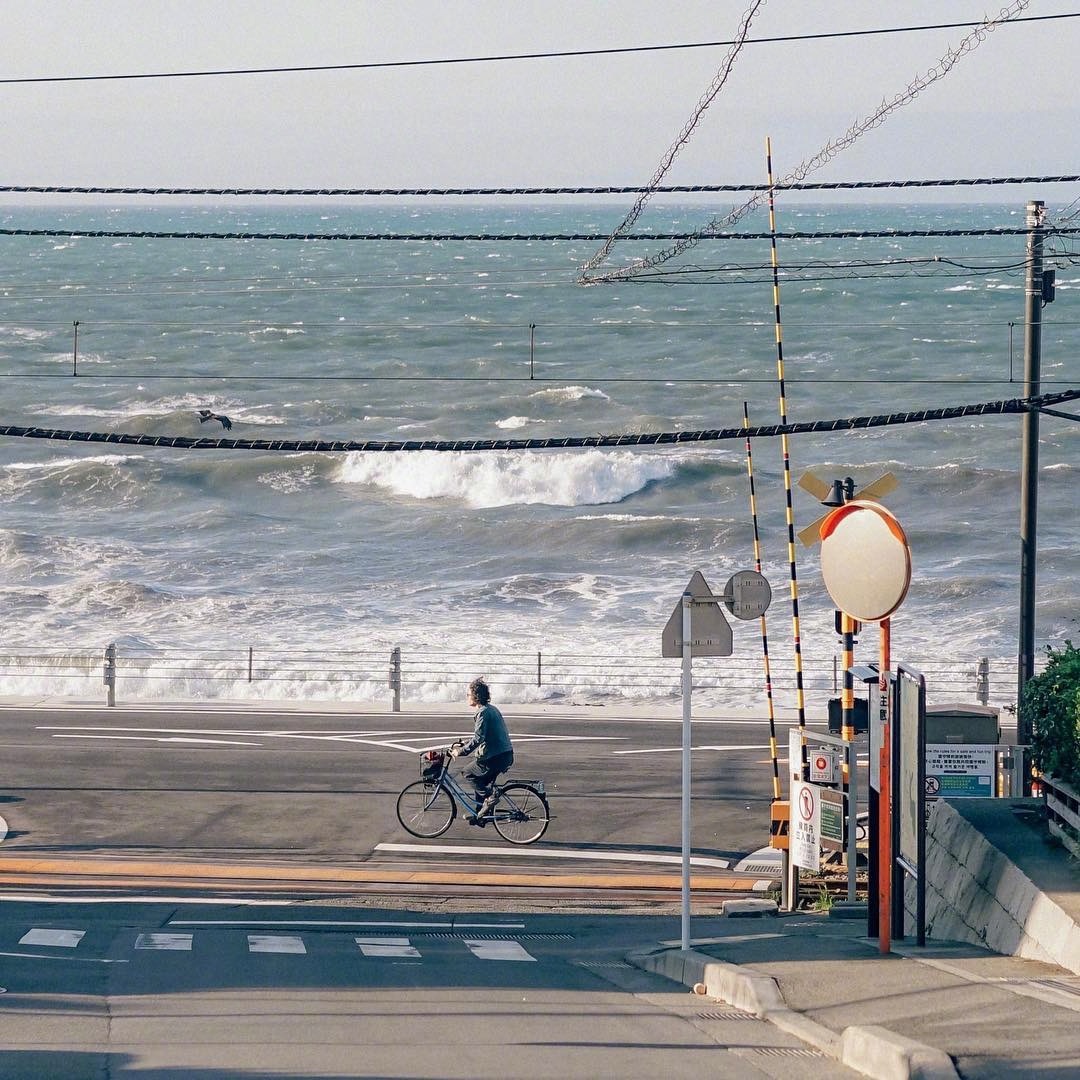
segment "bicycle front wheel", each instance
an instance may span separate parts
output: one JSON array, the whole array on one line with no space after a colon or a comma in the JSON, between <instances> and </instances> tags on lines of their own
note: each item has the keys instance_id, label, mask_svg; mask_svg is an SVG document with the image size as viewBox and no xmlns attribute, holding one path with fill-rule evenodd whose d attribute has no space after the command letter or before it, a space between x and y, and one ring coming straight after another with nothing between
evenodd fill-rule
<instances>
[{"instance_id":1,"label":"bicycle front wheel","mask_svg":"<svg viewBox=\"0 0 1080 1080\"><path fill-rule=\"evenodd\" d=\"M397 798L397 815L401 824L410 834L422 838L434 838L446 832L454 820L456 810L454 800L442 785L420 779L405 787Z\"/></svg>"},{"instance_id":2,"label":"bicycle front wheel","mask_svg":"<svg viewBox=\"0 0 1080 1080\"><path fill-rule=\"evenodd\" d=\"M530 844L540 839L547 829L550 818L549 807L545 797L536 788L526 784L511 784L504 787L492 815L496 830L506 840L514 844Z\"/></svg>"}]
</instances>

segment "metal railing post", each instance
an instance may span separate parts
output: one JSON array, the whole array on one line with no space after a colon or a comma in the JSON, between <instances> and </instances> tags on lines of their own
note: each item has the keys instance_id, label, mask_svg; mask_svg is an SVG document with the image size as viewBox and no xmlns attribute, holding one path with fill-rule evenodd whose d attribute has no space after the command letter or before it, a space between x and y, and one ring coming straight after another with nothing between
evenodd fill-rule
<instances>
[{"instance_id":1,"label":"metal railing post","mask_svg":"<svg viewBox=\"0 0 1080 1080\"><path fill-rule=\"evenodd\" d=\"M103 681L107 690L107 707L114 707L116 703L115 695L116 685L116 643L111 643L105 648L104 660Z\"/></svg>"},{"instance_id":2,"label":"metal railing post","mask_svg":"<svg viewBox=\"0 0 1080 1080\"><path fill-rule=\"evenodd\" d=\"M253 682L253 647L249 647L248 652L248 680L249 684Z\"/></svg>"},{"instance_id":3,"label":"metal railing post","mask_svg":"<svg viewBox=\"0 0 1080 1080\"><path fill-rule=\"evenodd\" d=\"M542 656L540 650L537 653L537 680L536 684L538 688L541 686L542 660Z\"/></svg>"},{"instance_id":4,"label":"metal railing post","mask_svg":"<svg viewBox=\"0 0 1080 1080\"><path fill-rule=\"evenodd\" d=\"M401 646L396 646L391 650L389 678L389 687L393 692L392 711L401 712Z\"/></svg>"}]
</instances>

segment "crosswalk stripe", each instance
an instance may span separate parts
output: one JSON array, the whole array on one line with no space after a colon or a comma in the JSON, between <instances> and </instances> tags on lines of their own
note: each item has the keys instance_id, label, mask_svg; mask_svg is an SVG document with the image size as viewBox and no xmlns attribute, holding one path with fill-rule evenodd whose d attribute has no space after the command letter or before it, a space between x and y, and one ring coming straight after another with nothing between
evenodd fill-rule
<instances>
[{"instance_id":1,"label":"crosswalk stripe","mask_svg":"<svg viewBox=\"0 0 1080 1080\"><path fill-rule=\"evenodd\" d=\"M19 944L41 945L72 948L77 947L86 932L79 930L59 929L31 928L20 940Z\"/></svg>"},{"instance_id":2,"label":"crosswalk stripe","mask_svg":"<svg viewBox=\"0 0 1080 1080\"><path fill-rule=\"evenodd\" d=\"M354 940L364 955L371 957L400 957L419 958L420 954L407 937L373 937L357 936Z\"/></svg>"},{"instance_id":3,"label":"crosswalk stripe","mask_svg":"<svg viewBox=\"0 0 1080 1080\"><path fill-rule=\"evenodd\" d=\"M192 935L183 933L139 933L135 943L135 949L190 951L192 947Z\"/></svg>"},{"instance_id":4,"label":"crosswalk stripe","mask_svg":"<svg viewBox=\"0 0 1080 1080\"><path fill-rule=\"evenodd\" d=\"M515 938L463 937L462 942L476 959L527 962L535 962L537 958L532 955ZM421 953L408 936L354 935L353 939L363 956L375 958L398 958L421 959ZM246 935L249 953L269 953L307 955L307 949L302 937L294 934L266 933L250 933ZM31 928L19 939L19 944L57 947L73 949L80 944L87 931L50 928ZM133 947L138 950L192 951L194 933L142 932L137 935ZM431 938L452 936L444 934L431 934Z\"/></svg>"},{"instance_id":5,"label":"crosswalk stripe","mask_svg":"<svg viewBox=\"0 0 1080 1080\"><path fill-rule=\"evenodd\" d=\"M301 937L290 935L271 935L247 934L249 953L269 953L306 954L306 948Z\"/></svg>"},{"instance_id":6,"label":"crosswalk stripe","mask_svg":"<svg viewBox=\"0 0 1080 1080\"><path fill-rule=\"evenodd\" d=\"M526 961L536 961L535 957L528 953L517 941L509 940L487 940L465 939L464 943L478 959L491 960Z\"/></svg>"}]
</instances>

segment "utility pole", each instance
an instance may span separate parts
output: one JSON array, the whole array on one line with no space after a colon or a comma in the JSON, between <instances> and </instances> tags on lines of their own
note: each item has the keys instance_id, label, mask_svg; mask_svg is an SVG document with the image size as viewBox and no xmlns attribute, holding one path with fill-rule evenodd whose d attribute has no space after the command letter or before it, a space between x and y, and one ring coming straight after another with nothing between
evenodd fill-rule
<instances>
[{"instance_id":1,"label":"utility pole","mask_svg":"<svg viewBox=\"0 0 1080 1080\"><path fill-rule=\"evenodd\" d=\"M1037 543L1037 510L1039 447L1039 415L1037 410L1027 410L1022 415L1020 533L1021 549L1018 675L1017 698L1018 706L1025 684L1034 675L1035 595ZM1032 200L1027 204L1026 223L1028 229L1026 249L1027 269L1025 291L1024 395L1028 399L1040 393L1042 307L1044 302L1043 247L1044 237L1044 202ZM1018 743L1030 746L1033 733L1030 720L1021 716L1018 708ZM1030 768L1024 767L1024 795L1030 795L1031 784Z\"/></svg>"}]
</instances>

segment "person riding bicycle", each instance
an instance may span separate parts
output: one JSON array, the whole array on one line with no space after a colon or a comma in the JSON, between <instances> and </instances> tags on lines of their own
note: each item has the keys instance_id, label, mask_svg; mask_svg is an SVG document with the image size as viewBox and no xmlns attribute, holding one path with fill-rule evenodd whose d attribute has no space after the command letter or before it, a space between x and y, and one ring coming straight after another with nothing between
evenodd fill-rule
<instances>
[{"instance_id":1,"label":"person riding bicycle","mask_svg":"<svg viewBox=\"0 0 1080 1080\"><path fill-rule=\"evenodd\" d=\"M469 705L476 708L474 734L468 742L450 747L451 756L455 758L466 756L478 748L475 763L463 774L474 786L477 813L468 817L470 824L483 824L482 817L489 807L485 804L496 778L512 766L514 759L512 743L502 713L491 702L490 690L484 678L476 678L468 686Z\"/></svg>"}]
</instances>

